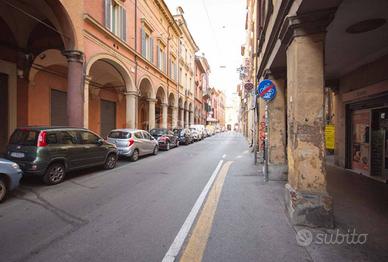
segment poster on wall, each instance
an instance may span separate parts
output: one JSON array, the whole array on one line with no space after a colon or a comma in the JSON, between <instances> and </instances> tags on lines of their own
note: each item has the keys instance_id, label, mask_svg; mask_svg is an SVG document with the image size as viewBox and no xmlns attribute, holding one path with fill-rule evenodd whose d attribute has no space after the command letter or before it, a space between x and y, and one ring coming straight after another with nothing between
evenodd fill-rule
<instances>
[{"instance_id":1,"label":"poster on wall","mask_svg":"<svg viewBox=\"0 0 388 262\"><path fill-rule=\"evenodd\" d=\"M360 170L368 174L369 172L369 157L370 147L369 143L370 137L370 114L369 110L359 110L352 113L352 169Z\"/></svg>"}]
</instances>

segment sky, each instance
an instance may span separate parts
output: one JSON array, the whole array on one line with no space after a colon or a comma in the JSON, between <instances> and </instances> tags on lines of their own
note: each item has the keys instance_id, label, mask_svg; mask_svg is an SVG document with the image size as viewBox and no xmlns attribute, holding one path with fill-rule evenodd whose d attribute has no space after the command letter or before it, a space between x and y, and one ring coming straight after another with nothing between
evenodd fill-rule
<instances>
[{"instance_id":1,"label":"sky","mask_svg":"<svg viewBox=\"0 0 388 262\"><path fill-rule=\"evenodd\" d=\"M181 6L184 11L184 16L190 31L200 50L197 54L205 54L211 68L210 81L210 85L224 91L229 101L233 92L236 92L236 86L240 81L237 69L242 62L240 50L245 41L245 29L246 1L242 0L165 0L172 14L176 14L176 7Z\"/></svg>"}]
</instances>

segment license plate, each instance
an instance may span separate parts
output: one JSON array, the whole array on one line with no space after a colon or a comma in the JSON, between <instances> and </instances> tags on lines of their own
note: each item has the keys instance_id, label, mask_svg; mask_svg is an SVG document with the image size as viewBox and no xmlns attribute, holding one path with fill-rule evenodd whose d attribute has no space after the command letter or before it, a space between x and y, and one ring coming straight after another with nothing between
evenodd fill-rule
<instances>
[{"instance_id":1,"label":"license plate","mask_svg":"<svg viewBox=\"0 0 388 262\"><path fill-rule=\"evenodd\" d=\"M10 154L12 157L19 158L24 158L25 156L25 154L23 153L17 152L13 152Z\"/></svg>"}]
</instances>

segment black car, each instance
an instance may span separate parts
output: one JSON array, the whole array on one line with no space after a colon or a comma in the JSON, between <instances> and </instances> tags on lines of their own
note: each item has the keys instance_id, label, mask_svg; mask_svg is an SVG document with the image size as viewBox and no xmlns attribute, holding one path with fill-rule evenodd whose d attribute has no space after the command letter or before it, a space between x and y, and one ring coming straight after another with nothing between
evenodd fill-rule
<instances>
[{"instance_id":1,"label":"black car","mask_svg":"<svg viewBox=\"0 0 388 262\"><path fill-rule=\"evenodd\" d=\"M171 147L178 147L179 145L179 140L177 135L173 132L170 130L166 128L153 128L155 129L151 129L149 133L158 141L159 147L161 149L167 150L167 151L171 149Z\"/></svg>"},{"instance_id":2,"label":"black car","mask_svg":"<svg viewBox=\"0 0 388 262\"><path fill-rule=\"evenodd\" d=\"M24 128L19 128L15 130L10 139L6 154L6 158L17 163L26 175L32 175L41 176L44 182L49 185L61 183L64 180L66 172L79 169L102 165L106 169L111 169L116 166L117 156L117 150L116 146L107 142L99 136L89 130L81 128L57 127L28 127Z\"/></svg>"},{"instance_id":3,"label":"black car","mask_svg":"<svg viewBox=\"0 0 388 262\"><path fill-rule=\"evenodd\" d=\"M173 129L174 135L175 133L178 137L179 141L180 144L184 144L187 145L193 143L193 135L192 137L190 129L186 128L175 128L177 129Z\"/></svg>"}]
</instances>

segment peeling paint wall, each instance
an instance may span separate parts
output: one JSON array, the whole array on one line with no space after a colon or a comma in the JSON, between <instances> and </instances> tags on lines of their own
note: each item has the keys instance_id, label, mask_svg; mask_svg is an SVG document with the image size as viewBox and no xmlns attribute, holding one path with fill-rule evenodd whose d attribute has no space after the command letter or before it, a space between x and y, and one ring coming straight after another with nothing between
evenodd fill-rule
<instances>
[{"instance_id":1,"label":"peeling paint wall","mask_svg":"<svg viewBox=\"0 0 388 262\"><path fill-rule=\"evenodd\" d=\"M319 193L326 192L326 183L324 163L325 163L324 138L324 70L323 34L296 37L292 42L287 51L288 106L288 143L289 183L294 189L304 192Z\"/></svg>"}]
</instances>

